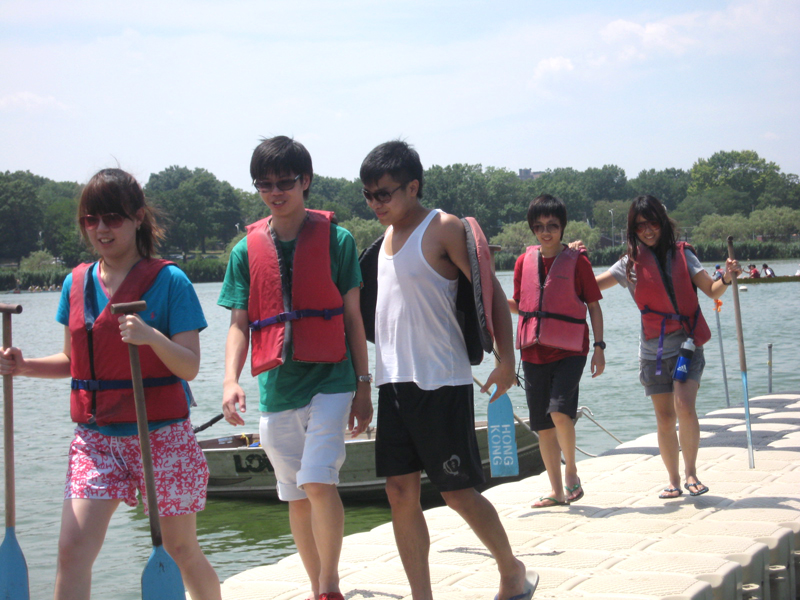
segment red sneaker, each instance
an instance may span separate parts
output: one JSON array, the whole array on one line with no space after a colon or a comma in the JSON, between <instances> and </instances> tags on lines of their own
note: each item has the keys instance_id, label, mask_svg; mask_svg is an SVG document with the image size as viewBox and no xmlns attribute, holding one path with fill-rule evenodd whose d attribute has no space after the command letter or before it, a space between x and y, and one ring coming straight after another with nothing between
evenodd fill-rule
<instances>
[{"instance_id":1,"label":"red sneaker","mask_svg":"<svg viewBox=\"0 0 800 600\"><path fill-rule=\"evenodd\" d=\"M338 592L329 592L327 593L323 593L319 595L319 600L344 600L344 596Z\"/></svg>"}]
</instances>

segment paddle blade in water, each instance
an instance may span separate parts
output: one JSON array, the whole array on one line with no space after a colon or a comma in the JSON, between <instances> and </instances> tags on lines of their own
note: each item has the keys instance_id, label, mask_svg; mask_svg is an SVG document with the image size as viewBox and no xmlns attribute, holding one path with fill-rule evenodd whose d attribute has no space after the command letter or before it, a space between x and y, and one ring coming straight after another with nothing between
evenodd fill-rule
<instances>
[{"instance_id":1,"label":"paddle blade in water","mask_svg":"<svg viewBox=\"0 0 800 600\"><path fill-rule=\"evenodd\" d=\"M142 600L185 600L185 591L180 571L177 565L162 546L154 547L142 576Z\"/></svg>"},{"instance_id":2,"label":"paddle blade in water","mask_svg":"<svg viewBox=\"0 0 800 600\"><path fill-rule=\"evenodd\" d=\"M7 526L4 539L0 547L0 600L29 600L29 589L27 565L21 549L17 541L14 528Z\"/></svg>"},{"instance_id":3,"label":"paddle blade in water","mask_svg":"<svg viewBox=\"0 0 800 600\"><path fill-rule=\"evenodd\" d=\"M507 394L504 394L488 405L488 440L491 477L509 477L518 476L519 470L517 448L515 434L515 425L513 409L510 399ZM494 395L497 386L493 386L490 394Z\"/></svg>"}]
</instances>

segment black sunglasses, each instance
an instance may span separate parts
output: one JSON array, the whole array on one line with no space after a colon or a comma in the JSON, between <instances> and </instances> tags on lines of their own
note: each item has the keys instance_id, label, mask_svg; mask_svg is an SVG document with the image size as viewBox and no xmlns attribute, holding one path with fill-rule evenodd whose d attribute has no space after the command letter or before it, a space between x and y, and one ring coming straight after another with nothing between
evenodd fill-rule
<instances>
[{"instance_id":1,"label":"black sunglasses","mask_svg":"<svg viewBox=\"0 0 800 600\"><path fill-rule=\"evenodd\" d=\"M367 202L377 202L380 204L386 204L392 200L392 195L406 184L402 184L391 191L379 190L372 192L362 188L362 192Z\"/></svg>"},{"instance_id":2,"label":"black sunglasses","mask_svg":"<svg viewBox=\"0 0 800 600\"><path fill-rule=\"evenodd\" d=\"M296 177L283 179L279 180L273 184L272 182L261 180L254 180L253 183L254 187L261 193L271 193L274 187L281 191L288 191L294 188L296 183L303 175L299 173Z\"/></svg>"}]
</instances>

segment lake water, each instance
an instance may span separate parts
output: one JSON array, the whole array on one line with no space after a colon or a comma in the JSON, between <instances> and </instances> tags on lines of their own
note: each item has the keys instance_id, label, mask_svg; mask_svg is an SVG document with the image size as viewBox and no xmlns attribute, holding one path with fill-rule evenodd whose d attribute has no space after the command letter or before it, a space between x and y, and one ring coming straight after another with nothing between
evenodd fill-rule
<instances>
[{"instance_id":1,"label":"lake water","mask_svg":"<svg viewBox=\"0 0 800 600\"><path fill-rule=\"evenodd\" d=\"M68 381L18 378L14 381L15 417L17 536L28 563L32 599L52 597L66 458L73 429L68 416ZM656 428L651 404L638 381L637 347L639 334L638 313L627 291L617 286L607 291L601 304L605 319L606 373L594 380L585 374L581 386L581 405L591 408L600 423L625 442ZM249 568L273 562L294 551L284 503L209 500L207 509L197 516L200 542L222 580ZM752 285L741 296L750 396L767 393L767 343L773 343L774 391L800 391L798 336L799 283ZM93 599L126 600L140 598L140 578L151 549L148 523L139 507L134 510L122 505L115 515L94 570ZM219 412L228 311L215 306L220 284L201 284L196 287L210 326L201 336L203 354L201 372L192 386L199 405L193 412L194 425L202 424ZM64 330L54 322L58 293L20 294L0 294L0 303L23 304L24 312L13 317L14 342L31 358L60 351ZM706 346L706 368L698 400L698 413L702 414L726 406L713 301L701 294L701 305L714 336ZM738 358L732 295L729 290L723 298L721 321L731 403L741 405L743 396ZM346 507L346 534L367 530L391 519L387 504L351 504ZM243 375L243 384L251 402L246 428L235 429L223 421L198 435L202 439L257 430L257 390L254 380ZM578 446L593 455L614 447L617 443L585 418L577 426ZM518 415L526 416L525 394L517 387L509 393ZM770 263L778 275L794 275L797 260ZM488 359L473 371L482 381L491 370L492 362ZM512 273L503 271L499 277L508 295L512 289ZM476 396L476 415L485 419L486 400Z\"/></svg>"}]
</instances>

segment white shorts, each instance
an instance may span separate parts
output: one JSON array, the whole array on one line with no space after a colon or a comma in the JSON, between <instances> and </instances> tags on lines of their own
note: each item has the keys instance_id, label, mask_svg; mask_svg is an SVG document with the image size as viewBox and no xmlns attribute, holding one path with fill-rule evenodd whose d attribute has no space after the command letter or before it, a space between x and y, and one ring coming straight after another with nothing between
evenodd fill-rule
<instances>
[{"instance_id":1,"label":"white shorts","mask_svg":"<svg viewBox=\"0 0 800 600\"><path fill-rule=\"evenodd\" d=\"M331 394L316 394L309 404L301 408L277 412L263 412L259 427L261 443L273 467L277 482L278 497L284 501L302 500L308 497L302 488L306 483L339 484L339 471L345 459L344 437L353 397L353 392Z\"/></svg>"}]
</instances>

